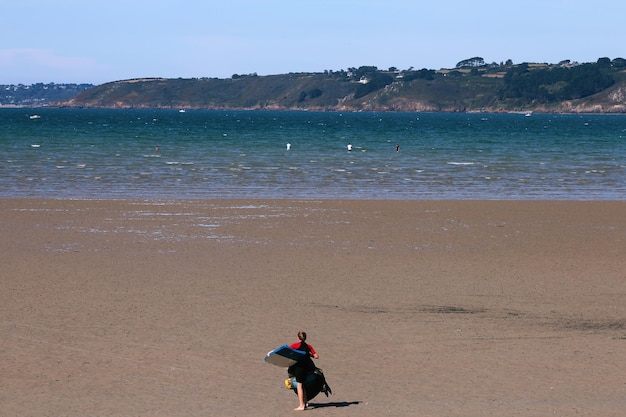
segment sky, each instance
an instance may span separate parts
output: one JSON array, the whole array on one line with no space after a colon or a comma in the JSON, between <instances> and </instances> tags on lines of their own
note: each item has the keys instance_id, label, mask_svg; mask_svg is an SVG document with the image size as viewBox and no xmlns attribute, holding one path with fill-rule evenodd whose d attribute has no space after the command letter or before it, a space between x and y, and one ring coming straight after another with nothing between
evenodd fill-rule
<instances>
[{"instance_id":1,"label":"sky","mask_svg":"<svg viewBox=\"0 0 626 417\"><path fill-rule=\"evenodd\" d=\"M200 77L230 78L234 74L274 74L333 71L363 66L427 69L454 68L458 61L481 56L487 63L504 61L554 63L567 59L579 62L596 62L599 57L626 58L624 23L626 2L610 0L527 0L523 1L467 0L222 0L0 0L0 84L65 83L85 83L98 84L125 79L149 77L183 78Z\"/></svg>"}]
</instances>

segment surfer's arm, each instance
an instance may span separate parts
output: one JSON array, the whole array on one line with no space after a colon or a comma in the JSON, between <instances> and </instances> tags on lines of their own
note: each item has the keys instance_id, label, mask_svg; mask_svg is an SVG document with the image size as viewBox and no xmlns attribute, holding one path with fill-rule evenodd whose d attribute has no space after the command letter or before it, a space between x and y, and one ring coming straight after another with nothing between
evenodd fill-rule
<instances>
[{"instance_id":1,"label":"surfer's arm","mask_svg":"<svg viewBox=\"0 0 626 417\"><path fill-rule=\"evenodd\" d=\"M315 359L319 359L319 356L315 350L311 345L308 345L309 349L310 356Z\"/></svg>"}]
</instances>

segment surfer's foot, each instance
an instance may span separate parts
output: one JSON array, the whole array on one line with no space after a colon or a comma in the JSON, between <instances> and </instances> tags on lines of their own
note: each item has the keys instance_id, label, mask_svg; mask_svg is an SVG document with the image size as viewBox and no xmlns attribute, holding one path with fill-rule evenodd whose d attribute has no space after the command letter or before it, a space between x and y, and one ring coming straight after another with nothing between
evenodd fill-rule
<instances>
[{"instance_id":1,"label":"surfer's foot","mask_svg":"<svg viewBox=\"0 0 626 417\"><path fill-rule=\"evenodd\" d=\"M306 406L300 406L302 407L298 407L293 410L295 411L302 411L306 409Z\"/></svg>"}]
</instances>

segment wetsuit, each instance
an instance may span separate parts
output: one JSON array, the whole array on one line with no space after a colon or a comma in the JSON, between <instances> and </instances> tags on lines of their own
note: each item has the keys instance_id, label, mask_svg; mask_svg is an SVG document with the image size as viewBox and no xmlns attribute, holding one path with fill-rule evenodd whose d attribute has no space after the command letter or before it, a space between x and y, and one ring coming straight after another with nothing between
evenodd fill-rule
<instances>
[{"instance_id":1,"label":"wetsuit","mask_svg":"<svg viewBox=\"0 0 626 417\"><path fill-rule=\"evenodd\" d=\"M311 358L315 351L313 347L304 342L299 343L293 343L290 347L294 349L306 352L307 354L305 358L293 365L288 368L288 373L296 378L296 382L303 383L308 374L315 371L316 367L312 359Z\"/></svg>"}]
</instances>

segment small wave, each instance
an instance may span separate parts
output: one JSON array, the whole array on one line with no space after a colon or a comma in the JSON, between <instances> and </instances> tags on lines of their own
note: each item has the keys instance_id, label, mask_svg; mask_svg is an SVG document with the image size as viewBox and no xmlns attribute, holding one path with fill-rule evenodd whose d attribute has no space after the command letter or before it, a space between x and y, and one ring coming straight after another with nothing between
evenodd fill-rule
<instances>
[{"instance_id":1,"label":"small wave","mask_svg":"<svg viewBox=\"0 0 626 417\"><path fill-rule=\"evenodd\" d=\"M189 162L171 161L165 161L166 165L194 165L194 162Z\"/></svg>"},{"instance_id":2,"label":"small wave","mask_svg":"<svg viewBox=\"0 0 626 417\"><path fill-rule=\"evenodd\" d=\"M466 166L469 165L474 165L477 163L473 162L447 162L447 165Z\"/></svg>"}]
</instances>

